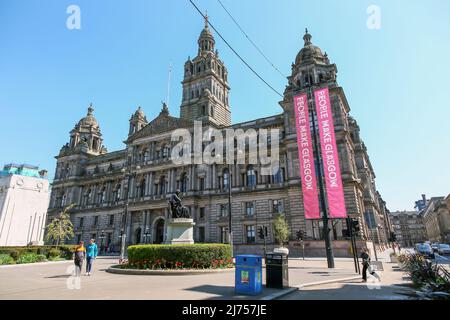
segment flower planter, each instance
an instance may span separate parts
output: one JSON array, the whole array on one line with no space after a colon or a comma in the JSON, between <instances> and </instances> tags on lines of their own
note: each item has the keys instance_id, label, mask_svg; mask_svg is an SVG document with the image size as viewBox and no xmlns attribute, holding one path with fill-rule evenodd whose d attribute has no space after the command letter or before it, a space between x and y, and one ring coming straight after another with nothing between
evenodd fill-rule
<instances>
[{"instance_id":1,"label":"flower planter","mask_svg":"<svg viewBox=\"0 0 450 320\"><path fill-rule=\"evenodd\" d=\"M289 249L284 247L280 247L278 248L274 248L273 252L276 253L280 253L284 254L289 255Z\"/></svg>"}]
</instances>

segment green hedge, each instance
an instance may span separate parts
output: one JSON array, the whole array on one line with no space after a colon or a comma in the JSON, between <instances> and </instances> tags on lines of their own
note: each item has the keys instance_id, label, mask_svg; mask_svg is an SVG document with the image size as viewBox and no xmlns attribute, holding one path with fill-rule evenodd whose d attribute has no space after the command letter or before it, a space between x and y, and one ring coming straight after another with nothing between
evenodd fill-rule
<instances>
[{"instance_id":1,"label":"green hedge","mask_svg":"<svg viewBox=\"0 0 450 320\"><path fill-rule=\"evenodd\" d=\"M45 259L54 259L58 256L63 259L71 259L76 246L72 245L61 245L59 246L34 246L12 247L0 247L0 255L5 255L9 256L13 259L14 263L27 263L29 262L21 262L24 261L31 261L29 263L41 261ZM4 257L2 261L11 261ZM21 258L25 256L25 258Z\"/></svg>"},{"instance_id":2,"label":"green hedge","mask_svg":"<svg viewBox=\"0 0 450 320\"><path fill-rule=\"evenodd\" d=\"M128 247L128 264L124 268L149 269L194 269L217 268L225 268L232 267L231 246L226 244L194 244L190 245L137 245Z\"/></svg>"},{"instance_id":3,"label":"green hedge","mask_svg":"<svg viewBox=\"0 0 450 320\"><path fill-rule=\"evenodd\" d=\"M8 254L0 254L0 265L4 265L15 264L15 262L13 258Z\"/></svg>"}]
</instances>

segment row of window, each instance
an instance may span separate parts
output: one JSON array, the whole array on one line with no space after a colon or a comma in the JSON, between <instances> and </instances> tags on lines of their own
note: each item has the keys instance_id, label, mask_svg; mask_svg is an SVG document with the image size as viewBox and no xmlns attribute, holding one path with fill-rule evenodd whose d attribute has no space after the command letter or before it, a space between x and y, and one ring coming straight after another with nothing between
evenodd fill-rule
<instances>
[{"instance_id":1,"label":"row of window","mask_svg":"<svg viewBox=\"0 0 450 320\"><path fill-rule=\"evenodd\" d=\"M245 234L245 242L248 244L252 244L256 243L256 226L254 225L246 225L244 230ZM221 243L229 243L229 228L227 227L220 227L219 230L220 235L220 239L219 239Z\"/></svg>"},{"instance_id":2,"label":"row of window","mask_svg":"<svg viewBox=\"0 0 450 320\"><path fill-rule=\"evenodd\" d=\"M78 223L76 225L79 227L77 228L82 228L86 226L85 223L85 217L79 217L78 219ZM112 226L114 225L115 217L113 214L109 214L111 215L108 215L108 226ZM92 227L97 227L99 224L99 216L98 215L93 217L94 218L92 222Z\"/></svg>"},{"instance_id":3,"label":"row of window","mask_svg":"<svg viewBox=\"0 0 450 320\"><path fill-rule=\"evenodd\" d=\"M81 201L80 205L101 204L107 203L108 201L114 203L122 200L123 187L121 183L116 183L113 187L109 200L106 185L100 186L87 186L83 188L82 193ZM136 180L135 188L130 195L131 198L142 198L147 195L152 191L152 195L165 195L169 186L166 176L161 176L157 182L153 186L153 190L148 190L147 182L146 178L141 178ZM274 175L263 178L266 181L258 181L258 175L253 165L248 165L246 173L242 174L241 180L244 187L256 187L257 184L264 183L283 183L285 179L285 173L284 168L280 168L278 172ZM226 190L229 188L230 178L228 167L222 171L222 176L218 177L220 190ZM187 173L182 173L180 177L176 182L176 188L183 192L189 191L189 181ZM55 202L55 207L63 207L68 204L67 193L64 191L57 194ZM197 186L193 188L203 192L206 188L206 184L205 177L198 177Z\"/></svg>"},{"instance_id":4,"label":"row of window","mask_svg":"<svg viewBox=\"0 0 450 320\"><path fill-rule=\"evenodd\" d=\"M272 200L272 204L271 211L273 213L284 213L284 209L283 200ZM246 202L244 203L245 209L245 215L248 217L252 217L256 214L255 207L255 203L253 202ZM228 216L229 212L229 205L227 204L221 204L220 207L220 217L224 217Z\"/></svg>"}]
</instances>

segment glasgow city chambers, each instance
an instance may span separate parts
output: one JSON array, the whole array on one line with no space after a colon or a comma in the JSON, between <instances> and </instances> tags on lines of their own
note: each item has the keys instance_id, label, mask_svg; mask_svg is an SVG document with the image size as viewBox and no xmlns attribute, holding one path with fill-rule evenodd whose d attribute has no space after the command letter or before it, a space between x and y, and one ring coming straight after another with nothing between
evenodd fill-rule
<instances>
[{"instance_id":1,"label":"glasgow city chambers","mask_svg":"<svg viewBox=\"0 0 450 320\"><path fill-rule=\"evenodd\" d=\"M286 218L290 231L289 248L294 255L298 250L296 235L300 230L304 232L306 253L310 255L324 255L323 220L305 220L299 166L294 106L294 97L313 88L329 87L347 214L351 217L359 220L360 228L358 242L374 241L381 246L387 243L391 228L388 218L386 205L376 188L374 172L356 120L350 116L350 109L343 89L336 83L337 67L321 49L313 44L311 35L306 30L303 46L296 57L280 105L283 111L272 116L235 124L231 124L231 108L229 101L228 71L217 50L214 37L206 22L198 40L198 55L184 64L183 91L179 117L170 114L166 105L162 105L160 114L149 122L140 106L129 120L129 130L123 150L108 152L103 143L100 127L91 104L85 117L80 120L70 132L70 141L59 151L48 213L48 222L70 204L74 204L70 211L75 237L67 242L73 243L95 238L104 253L120 251L121 235L125 231L127 245L149 243L164 243L169 214L168 199L179 189L183 205L187 207L195 223L193 240L200 243L229 242L229 190L231 184L231 222L234 248L237 253L262 253L264 241L258 237L259 226L268 227L267 243L269 248L275 245L272 227L274 217L280 213ZM174 164L171 151L177 142L171 139L173 131L183 128L193 132L196 121L201 121L203 130L211 128L219 130L279 130L279 169L271 174L263 174L261 164L224 163ZM336 256L349 256L350 241L346 220L332 218L328 223ZM244 148L245 157L249 156L250 149ZM315 103L310 95L310 104Z\"/></svg>"}]
</instances>

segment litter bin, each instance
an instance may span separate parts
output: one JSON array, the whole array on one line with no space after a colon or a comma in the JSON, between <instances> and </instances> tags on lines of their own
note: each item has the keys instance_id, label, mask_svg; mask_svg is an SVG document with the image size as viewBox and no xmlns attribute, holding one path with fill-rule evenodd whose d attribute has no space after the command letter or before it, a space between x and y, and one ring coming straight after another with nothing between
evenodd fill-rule
<instances>
[{"instance_id":1,"label":"litter bin","mask_svg":"<svg viewBox=\"0 0 450 320\"><path fill-rule=\"evenodd\" d=\"M262 289L262 257L255 255L237 255L236 258L235 283L235 292L239 294L254 295L261 293Z\"/></svg>"},{"instance_id":2,"label":"litter bin","mask_svg":"<svg viewBox=\"0 0 450 320\"><path fill-rule=\"evenodd\" d=\"M266 288L277 288L282 289L289 286L288 269L288 255L281 253L267 253L266 256Z\"/></svg>"}]
</instances>

